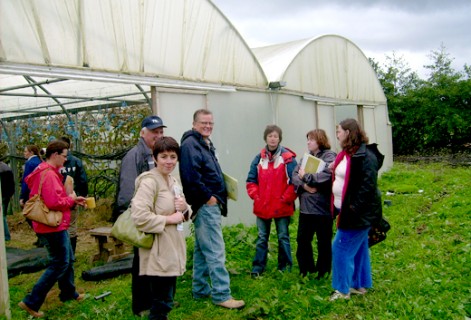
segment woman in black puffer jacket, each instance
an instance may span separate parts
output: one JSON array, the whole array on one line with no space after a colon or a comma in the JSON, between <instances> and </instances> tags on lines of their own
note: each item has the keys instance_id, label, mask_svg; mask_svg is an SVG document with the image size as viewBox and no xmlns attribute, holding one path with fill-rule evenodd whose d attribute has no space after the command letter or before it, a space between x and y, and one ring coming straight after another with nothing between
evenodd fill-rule
<instances>
[{"instance_id":1,"label":"woman in black puffer jacket","mask_svg":"<svg viewBox=\"0 0 471 320\"><path fill-rule=\"evenodd\" d=\"M339 123L337 130L337 137L343 150L338 155L332 167L333 174L332 201L334 215L337 215L337 232L332 246L333 256L332 285L335 291L329 299L334 300L341 298L346 299L350 298L350 293L365 294L368 288L372 288L371 268L368 245L368 232L372 225L382 217L381 195L377 186L378 172L383 162L384 157L378 150L376 144L367 145L368 139L358 122L354 119L346 119Z\"/></svg>"}]
</instances>

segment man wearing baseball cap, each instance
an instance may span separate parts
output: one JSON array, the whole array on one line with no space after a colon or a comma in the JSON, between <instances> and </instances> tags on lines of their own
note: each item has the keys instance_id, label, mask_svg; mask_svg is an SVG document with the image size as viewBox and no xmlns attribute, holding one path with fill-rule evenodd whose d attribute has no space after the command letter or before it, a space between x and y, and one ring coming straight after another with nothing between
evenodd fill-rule
<instances>
[{"instance_id":1,"label":"man wearing baseball cap","mask_svg":"<svg viewBox=\"0 0 471 320\"><path fill-rule=\"evenodd\" d=\"M154 143L164 135L164 128L166 127L160 117L153 115L144 118L141 124L140 138L136 146L129 150L122 160L115 206L113 213L112 222L116 221L117 217L128 208L133 195L135 187L135 179L142 173L156 167L152 155L152 150ZM139 276L139 257L137 248L134 248L134 254L132 270L132 307L133 313L140 316L144 312L150 309L151 303L150 285L145 276Z\"/></svg>"}]
</instances>

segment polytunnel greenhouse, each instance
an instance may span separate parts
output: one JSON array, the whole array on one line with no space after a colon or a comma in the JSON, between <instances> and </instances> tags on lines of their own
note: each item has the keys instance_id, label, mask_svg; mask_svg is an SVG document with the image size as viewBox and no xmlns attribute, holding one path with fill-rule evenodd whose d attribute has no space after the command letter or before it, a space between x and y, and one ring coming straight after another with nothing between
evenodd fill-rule
<instances>
[{"instance_id":1,"label":"polytunnel greenhouse","mask_svg":"<svg viewBox=\"0 0 471 320\"><path fill-rule=\"evenodd\" d=\"M139 136L140 122L148 114L158 114L166 124L165 133L179 141L183 132L191 128L193 111L206 107L214 113L215 125L212 137L223 170L239 180L239 200L229 202L229 214L224 224L253 224L252 204L245 191L245 182L251 159L264 146L263 131L267 124L278 124L283 130L283 144L295 151L300 159L306 148L305 133L314 128L325 128L331 142L335 142L335 125L346 117L357 118L363 125L371 141L377 143L386 156L384 170L392 166L392 139L385 95L368 60L359 48L349 40L337 35L327 35L259 48L251 49L225 15L210 0L159 0L123 1L103 0L25 1L0 1L0 107L1 142L6 148L2 158L13 165L16 177L20 177L23 163L22 150L27 143L44 147L51 138L67 135L73 139L73 153L84 161L92 184L92 190L97 198L112 198L120 160L127 150L135 144Z\"/></svg>"}]
</instances>

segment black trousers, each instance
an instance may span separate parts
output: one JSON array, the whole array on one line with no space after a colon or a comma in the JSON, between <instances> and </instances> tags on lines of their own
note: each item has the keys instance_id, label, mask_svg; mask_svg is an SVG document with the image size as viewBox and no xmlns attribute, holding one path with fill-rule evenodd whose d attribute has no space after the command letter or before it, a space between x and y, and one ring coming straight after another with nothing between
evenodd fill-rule
<instances>
[{"instance_id":1,"label":"black trousers","mask_svg":"<svg viewBox=\"0 0 471 320\"><path fill-rule=\"evenodd\" d=\"M148 276L150 283L152 295L152 305L149 316L149 320L162 320L167 319L168 313L172 310L174 298L176 290L176 281L177 277L170 277Z\"/></svg>"},{"instance_id":2,"label":"black trousers","mask_svg":"<svg viewBox=\"0 0 471 320\"><path fill-rule=\"evenodd\" d=\"M134 255L132 267L132 309L133 313L137 315L141 312L150 309L152 305L152 301L151 288L150 281L148 276L139 276L139 270L140 266L139 259L139 249L136 247L134 247Z\"/></svg>"},{"instance_id":3,"label":"black trousers","mask_svg":"<svg viewBox=\"0 0 471 320\"><path fill-rule=\"evenodd\" d=\"M332 228L333 220L331 216L324 215L306 214L300 213L297 237L297 243L298 245L296 255L301 274L304 276L308 273L313 273L318 272L318 277L322 277L331 271L332 259ZM315 264L312 242L315 233L317 237L317 261Z\"/></svg>"}]
</instances>

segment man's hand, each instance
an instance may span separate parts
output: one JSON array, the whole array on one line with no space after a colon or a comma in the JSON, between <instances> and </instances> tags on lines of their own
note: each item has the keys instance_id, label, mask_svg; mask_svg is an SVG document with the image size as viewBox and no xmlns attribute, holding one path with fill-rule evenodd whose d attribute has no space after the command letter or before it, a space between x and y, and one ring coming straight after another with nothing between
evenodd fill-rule
<instances>
[{"instance_id":1,"label":"man's hand","mask_svg":"<svg viewBox=\"0 0 471 320\"><path fill-rule=\"evenodd\" d=\"M216 205L218 203L217 199L213 196L211 196L211 198L205 203L208 205Z\"/></svg>"}]
</instances>

